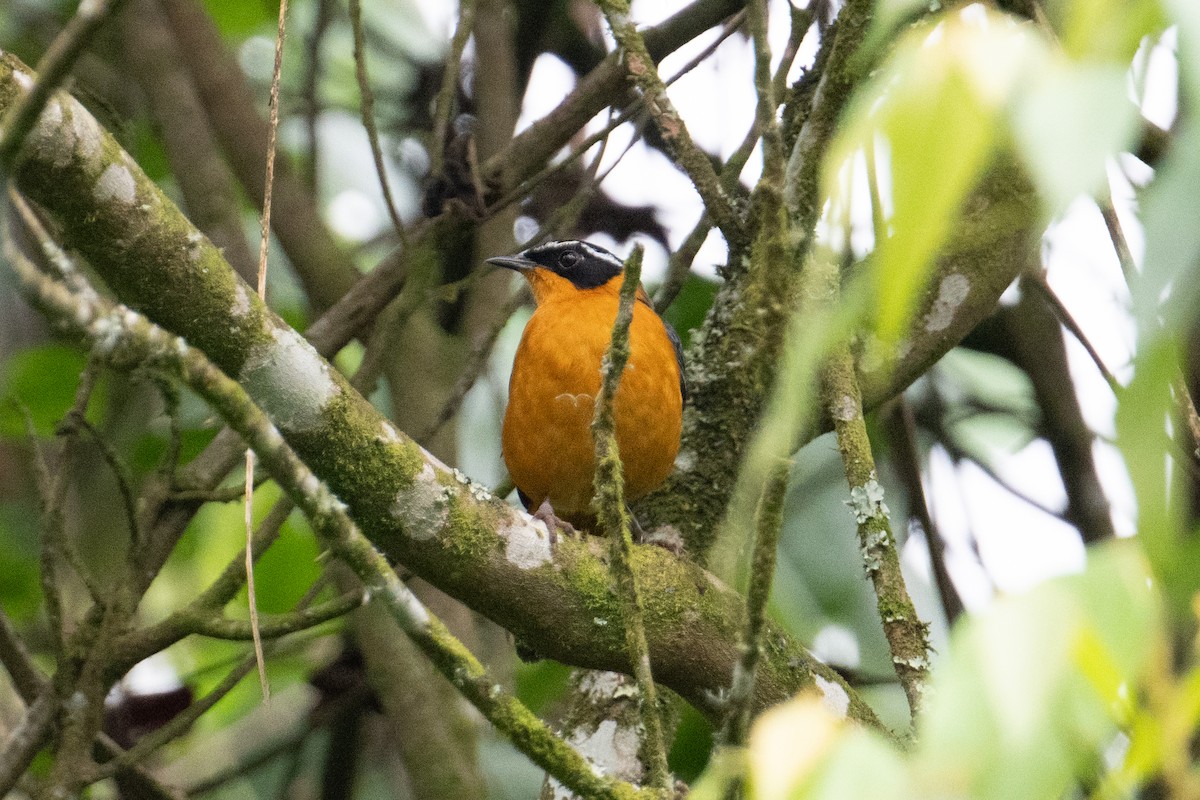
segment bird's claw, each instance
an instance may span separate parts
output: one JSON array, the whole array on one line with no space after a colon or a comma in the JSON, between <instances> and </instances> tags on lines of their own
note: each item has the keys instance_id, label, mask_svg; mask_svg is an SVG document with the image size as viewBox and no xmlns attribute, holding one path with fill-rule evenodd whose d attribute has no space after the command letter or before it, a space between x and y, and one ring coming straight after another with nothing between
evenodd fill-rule
<instances>
[{"instance_id":1,"label":"bird's claw","mask_svg":"<svg viewBox=\"0 0 1200 800\"><path fill-rule=\"evenodd\" d=\"M579 535L578 531L568 522L558 517L554 512L553 508L547 498L537 509L533 515L534 519L542 521L546 526L550 536L551 546L556 543L559 530L566 536L574 538Z\"/></svg>"}]
</instances>

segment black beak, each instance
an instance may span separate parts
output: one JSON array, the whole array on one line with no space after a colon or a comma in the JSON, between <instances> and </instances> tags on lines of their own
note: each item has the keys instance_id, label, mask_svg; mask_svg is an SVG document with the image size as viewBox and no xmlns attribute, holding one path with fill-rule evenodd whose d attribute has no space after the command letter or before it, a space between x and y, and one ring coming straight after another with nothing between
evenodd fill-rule
<instances>
[{"instance_id":1,"label":"black beak","mask_svg":"<svg viewBox=\"0 0 1200 800\"><path fill-rule=\"evenodd\" d=\"M521 272L527 271L536 267L537 263L518 255L513 256L495 257L487 259L487 263Z\"/></svg>"}]
</instances>

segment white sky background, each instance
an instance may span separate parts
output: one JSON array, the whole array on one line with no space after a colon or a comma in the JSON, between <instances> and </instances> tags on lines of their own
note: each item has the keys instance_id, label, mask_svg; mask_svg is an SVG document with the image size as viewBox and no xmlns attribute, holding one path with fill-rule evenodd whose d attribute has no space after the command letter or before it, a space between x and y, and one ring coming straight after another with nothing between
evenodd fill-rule
<instances>
[{"instance_id":1,"label":"white sky background","mask_svg":"<svg viewBox=\"0 0 1200 800\"><path fill-rule=\"evenodd\" d=\"M1085 553L1074 529L1021 501L973 466L957 469L943 453L935 452L930 460L926 487L933 511L948 545L950 568L969 606L979 607L996 591L1021 591L1050 576L1080 569ZM1049 230L1043 244L1048 277L1111 371L1126 378L1133 345L1133 328L1125 311L1128 294L1102 218L1094 203L1083 198ZM706 150L727 156L740 144L753 118L752 51L749 41L736 34L725 41L710 58L671 86L669 93L695 140ZM624 203L654 203L675 248L698 221L703 207L687 179L660 154L637 144L626 154L604 183L607 193ZM1080 345L1067 333L1072 373L1087 422L1099 436L1094 450L1120 534L1133 533L1134 499L1121 459L1109 442L1114 432L1115 399ZM1052 508L1062 508L1065 498L1050 448L1044 440L997 459L996 469L1014 488ZM574 85L571 70L551 56L542 56L536 63L518 127L522 129L551 110ZM1150 119L1165 127L1173 117L1174 78L1173 43L1169 36L1152 56L1139 81L1146 89L1145 112ZM1147 180L1147 170L1132 158L1110 168L1114 197L1135 257L1140 259L1141 237L1133 215L1133 190L1121 169L1128 169L1136 180ZM655 25L687 4L682 0L644 0L633 3L633 17L639 25ZM419 3L433 31L449 36L455 21L455 4L423 0ZM661 72L667 79L718 36L714 29L662 61ZM774 53L780 53L788 36L787 0L772 0L770 34ZM694 270L708 276L725 257L724 242L714 232L696 259ZM668 255L652 241L646 241L646 281L659 281ZM914 543L905 554L906 569L927 581L928 568L923 543ZM602 168L606 169L629 142L633 127L627 124L612 135ZM791 78L812 59L814 44L809 36L793 66ZM618 243L599 235L594 240L624 256L634 242ZM750 183L761 169L757 152L742 175ZM967 531L976 539L982 566L968 545ZM589 133L606 124L603 115L592 122Z\"/></svg>"}]
</instances>

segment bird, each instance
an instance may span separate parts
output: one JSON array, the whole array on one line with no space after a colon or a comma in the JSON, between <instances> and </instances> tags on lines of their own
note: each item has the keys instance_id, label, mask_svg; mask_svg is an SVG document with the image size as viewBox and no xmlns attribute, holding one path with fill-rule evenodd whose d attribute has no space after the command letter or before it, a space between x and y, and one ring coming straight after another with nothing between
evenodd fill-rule
<instances>
[{"instance_id":1,"label":"bird","mask_svg":"<svg viewBox=\"0 0 1200 800\"><path fill-rule=\"evenodd\" d=\"M488 263L516 271L523 276L532 291L536 307L524 330L514 358L502 431L502 456L525 508L548 524L552 534L557 526L570 534L577 529L599 534L592 506L595 454L591 425L601 381L601 362L611 340L624 273L622 260L606 249L582 240L551 241L508 256L487 259ZM679 449L685 393L682 346L674 329L655 312L643 287L638 287L629 334L630 355L614 399L616 437L624 475L624 495L629 503L661 486L671 472Z\"/></svg>"}]
</instances>

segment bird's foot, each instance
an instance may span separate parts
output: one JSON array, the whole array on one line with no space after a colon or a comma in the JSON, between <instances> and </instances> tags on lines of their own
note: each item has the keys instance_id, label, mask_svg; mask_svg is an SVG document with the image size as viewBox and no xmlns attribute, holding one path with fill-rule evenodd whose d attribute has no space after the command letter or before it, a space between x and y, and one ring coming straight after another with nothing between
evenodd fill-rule
<instances>
[{"instance_id":1,"label":"bird's foot","mask_svg":"<svg viewBox=\"0 0 1200 800\"><path fill-rule=\"evenodd\" d=\"M546 526L549 532L551 546L556 543L559 530L566 536L574 538L579 535L575 527L555 514L553 508L547 498L533 514L533 518L542 521Z\"/></svg>"},{"instance_id":2,"label":"bird's foot","mask_svg":"<svg viewBox=\"0 0 1200 800\"><path fill-rule=\"evenodd\" d=\"M682 556L685 551L684 541L677 528L672 525L664 525L647 532L642 528L638 520L630 513L633 526L633 534L636 542L656 546L666 550L676 556Z\"/></svg>"}]
</instances>

